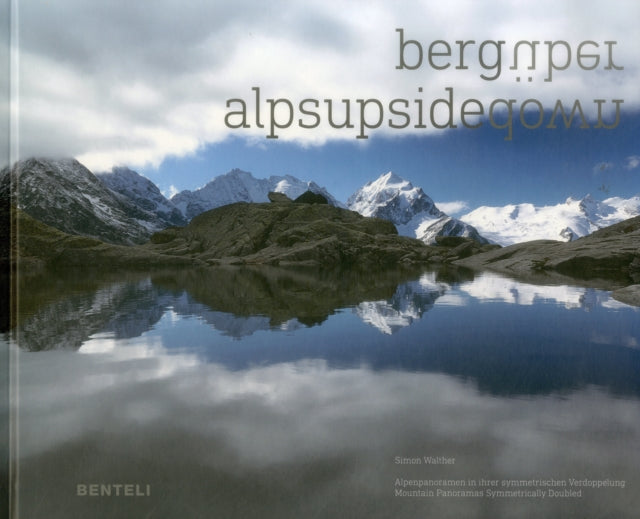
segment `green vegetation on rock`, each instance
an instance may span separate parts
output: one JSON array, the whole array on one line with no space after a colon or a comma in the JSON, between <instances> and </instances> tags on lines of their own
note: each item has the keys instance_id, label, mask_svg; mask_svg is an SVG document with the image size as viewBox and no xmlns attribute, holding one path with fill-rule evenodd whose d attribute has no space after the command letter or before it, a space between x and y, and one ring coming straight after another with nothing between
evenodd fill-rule
<instances>
[{"instance_id":1,"label":"green vegetation on rock","mask_svg":"<svg viewBox=\"0 0 640 519\"><path fill-rule=\"evenodd\" d=\"M393 266L399 264L425 263L431 252L421 241L399 236L393 224L385 220L364 217L355 212L320 203L295 203L263 203L259 204L237 203L217 208L198 215L186 228L170 228L154 234L146 248L165 254L185 256L204 261L209 264L298 264L331 266L340 265L358 265Z\"/></svg>"},{"instance_id":2,"label":"green vegetation on rock","mask_svg":"<svg viewBox=\"0 0 640 519\"><path fill-rule=\"evenodd\" d=\"M30 273L44 267L58 267L88 266L100 268L143 268L156 266L187 265L192 263L188 259L171 256L166 256L134 246L124 246L108 244L92 238L67 234L39 221L20 210L13 208L17 239L13 239L13 258L22 273Z\"/></svg>"}]
</instances>

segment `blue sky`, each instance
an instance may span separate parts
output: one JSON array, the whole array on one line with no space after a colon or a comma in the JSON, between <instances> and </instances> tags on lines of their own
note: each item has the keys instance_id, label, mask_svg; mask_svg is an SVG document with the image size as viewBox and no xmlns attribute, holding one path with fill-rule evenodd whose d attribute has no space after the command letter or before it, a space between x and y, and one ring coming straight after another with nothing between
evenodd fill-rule
<instances>
[{"instance_id":1,"label":"blue sky","mask_svg":"<svg viewBox=\"0 0 640 519\"><path fill-rule=\"evenodd\" d=\"M216 176L237 168L252 172L258 178L289 174L305 180L314 180L344 202L358 187L384 173L391 170L420 187L437 202L463 201L472 209L481 205L504 205L508 203L530 202L538 205L553 204L563 201L569 196L582 197L588 193L599 200L612 196L629 197L640 193L640 167L637 160L640 155L640 112L623 115L618 127L611 130L570 128L528 130L515 126L513 140L505 141L502 132L487 125L471 130L456 128L425 136L386 137L332 141L316 146L306 146L278 140L248 140L238 136L208 146L192 156L178 159L166 159L159 168L143 168L138 171L156 182L166 194L172 185L177 190L198 188Z\"/></svg>"}]
</instances>

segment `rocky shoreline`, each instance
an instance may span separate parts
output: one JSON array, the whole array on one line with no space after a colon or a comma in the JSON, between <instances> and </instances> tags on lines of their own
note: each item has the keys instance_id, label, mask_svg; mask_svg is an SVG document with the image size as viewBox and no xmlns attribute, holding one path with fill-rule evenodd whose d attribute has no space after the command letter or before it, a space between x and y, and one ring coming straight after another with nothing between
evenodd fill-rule
<instances>
[{"instance_id":1,"label":"rocky shoreline","mask_svg":"<svg viewBox=\"0 0 640 519\"><path fill-rule=\"evenodd\" d=\"M476 270L489 270L508 275L517 279L540 284L550 284L571 283L595 287L612 291L615 298L629 304L640 305L640 217L635 217L597 231L590 235L571 242L561 242L541 240L517 244L454 261L453 264Z\"/></svg>"}]
</instances>

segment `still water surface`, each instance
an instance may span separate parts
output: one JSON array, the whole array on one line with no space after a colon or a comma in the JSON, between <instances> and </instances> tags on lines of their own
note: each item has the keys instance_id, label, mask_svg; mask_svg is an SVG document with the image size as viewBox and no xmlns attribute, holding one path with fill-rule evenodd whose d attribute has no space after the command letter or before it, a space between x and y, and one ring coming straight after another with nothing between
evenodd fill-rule
<instances>
[{"instance_id":1,"label":"still water surface","mask_svg":"<svg viewBox=\"0 0 640 519\"><path fill-rule=\"evenodd\" d=\"M608 292L578 287L529 285L491 274L475 275L457 271L373 274L304 272L273 269L224 269L202 272L166 272L110 276L63 274L21 286L20 321L12 333L10 349L18 362L18 468L20 517L210 517L233 518L345 517L366 518L635 517L640 505L640 310L614 301ZM92 488L103 496L79 495ZM580 495L550 497L550 491Z\"/></svg>"}]
</instances>

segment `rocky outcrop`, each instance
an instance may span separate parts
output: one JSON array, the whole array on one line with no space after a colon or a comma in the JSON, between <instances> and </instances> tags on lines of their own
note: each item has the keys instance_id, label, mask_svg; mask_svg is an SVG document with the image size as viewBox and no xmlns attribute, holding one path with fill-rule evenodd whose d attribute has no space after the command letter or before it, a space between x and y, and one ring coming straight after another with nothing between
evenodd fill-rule
<instances>
[{"instance_id":1,"label":"rocky outcrop","mask_svg":"<svg viewBox=\"0 0 640 519\"><path fill-rule=\"evenodd\" d=\"M626 304L640 307L640 284L636 284L612 291L612 297L617 300Z\"/></svg>"},{"instance_id":2,"label":"rocky outcrop","mask_svg":"<svg viewBox=\"0 0 640 519\"><path fill-rule=\"evenodd\" d=\"M151 250L165 254L190 257L211 264L298 264L332 266L339 265L352 265L391 266L426 262L431 252L421 241L399 236L392 222L374 218L365 218L357 213L325 204L291 203L267 203L257 204L237 203L208 211L196 216L186 228L170 228L154 234L147 247Z\"/></svg>"},{"instance_id":3,"label":"rocky outcrop","mask_svg":"<svg viewBox=\"0 0 640 519\"><path fill-rule=\"evenodd\" d=\"M292 201L286 194L277 192L269 192L268 194L268 198L270 202L279 203L285 203L292 202Z\"/></svg>"},{"instance_id":4,"label":"rocky outcrop","mask_svg":"<svg viewBox=\"0 0 640 519\"><path fill-rule=\"evenodd\" d=\"M293 201L297 203L318 204L329 204L328 199L323 195L319 193L315 193L311 191L307 191L301 195Z\"/></svg>"},{"instance_id":5,"label":"rocky outcrop","mask_svg":"<svg viewBox=\"0 0 640 519\"><path fill-rule=\"evenodd\" d=\"M564 278L583 280L601 280L613 288L640 283L640 215L597 231L590 235L568 243L545 240L540 240L517 244L456 261L455 264L477 269L489 269L519 277L536 277L540 279L545 277L560 281Z\"/></svg>"}]
</instances>

